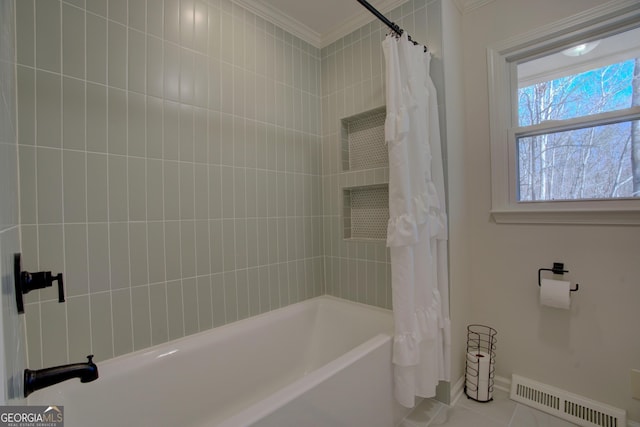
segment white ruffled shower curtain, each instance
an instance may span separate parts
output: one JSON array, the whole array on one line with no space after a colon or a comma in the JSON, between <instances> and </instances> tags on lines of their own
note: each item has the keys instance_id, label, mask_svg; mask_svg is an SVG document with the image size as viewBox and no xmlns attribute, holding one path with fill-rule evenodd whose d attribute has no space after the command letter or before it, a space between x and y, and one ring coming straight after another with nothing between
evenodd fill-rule
<instances>
[{"instance_id":1,"label":"white ruffled shower curtain","mask_svg":"<svg viewBox=\"0 0 640 427\"><path fill-rule=\"evenodd\" d=\"M449 381L450 322L448 308L447 231L442 155L441 151L436 90L429 75L430 55L421 45L412 45L405 32L400 38L390 35L382 42L386 64L386 109L385 135L389 154L389 218L387 240L391 255L393 308L395 327L393 353L395 397L405 407L415 406L415 397L433 397L439 380Z\"/></svg>"}]
</instances>

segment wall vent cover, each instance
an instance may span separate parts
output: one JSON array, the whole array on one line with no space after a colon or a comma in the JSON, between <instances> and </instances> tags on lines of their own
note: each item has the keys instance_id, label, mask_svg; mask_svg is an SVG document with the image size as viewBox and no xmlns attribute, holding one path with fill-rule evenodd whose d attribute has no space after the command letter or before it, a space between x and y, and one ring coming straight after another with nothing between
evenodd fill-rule
<instances>
[{"instance_id":1,"label":"wall vent cover","mask_svg":"<svg viewBox=\"0 0 640 427\"><path fill-rule=\"evenodd\" d=\"M510 395L511 399L584 427L626 427L626 411L573 394L564 390L534 381L514 374L512 378Z\"/></svg>"}]
</instances>

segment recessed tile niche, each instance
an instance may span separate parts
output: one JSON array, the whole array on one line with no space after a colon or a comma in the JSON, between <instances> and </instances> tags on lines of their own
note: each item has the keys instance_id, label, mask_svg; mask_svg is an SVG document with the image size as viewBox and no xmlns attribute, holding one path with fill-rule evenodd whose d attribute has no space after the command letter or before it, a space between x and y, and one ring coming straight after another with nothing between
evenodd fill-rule
<instances>
[{"instance_id":1,"label":"recessed tile niche","mask_svg":"<svg viewBox=\"0 0 640 427\"><path fill-rule=\"evenodd\" d=\"M343 171L351 171L384 167L388 167L388 153L384 135L384 126L386 115L386 107L382 107L342 119L342 130L341 134L342 140L342 161Z\"/></svg>"},{"instance_id":2,"label":"recessed tile niche","mask_svg":"<svg viewBox=\"0 0 640 427\"><path fill-rule=\"evenodd\" d=\"M384 126L386 115L386 107L380 107L341 120L342 170L346 181L357 181L358 185L346 185L342 187L343 213L343 237L347 239L368 240L386 240L387 225L389 217L388 200L388 178L382 183L373 177L380 174L368 173L377 170L382 170L388 177L388 153L384 135Z\"/></svg>"}]
</instances>

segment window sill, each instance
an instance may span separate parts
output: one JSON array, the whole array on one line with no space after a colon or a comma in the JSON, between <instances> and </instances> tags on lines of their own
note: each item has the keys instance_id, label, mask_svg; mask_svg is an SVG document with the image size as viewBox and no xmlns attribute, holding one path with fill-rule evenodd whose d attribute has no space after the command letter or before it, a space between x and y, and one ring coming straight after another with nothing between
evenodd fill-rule
<instances>
[{"instance_id":1,"label":"window sill","mask_svg":"<svg viewBox=\"0 0 640 427\"><path fill-rule=\"evenodd\" d=\"M514 209L512 210L492 210L491 214L495 222L499 224L543 224L588 225L612 225L635 226L640 225L640 209L626 209L604 210L606 209L580 210L575 209L553 210Z\"/></svg>"}]
</instances>

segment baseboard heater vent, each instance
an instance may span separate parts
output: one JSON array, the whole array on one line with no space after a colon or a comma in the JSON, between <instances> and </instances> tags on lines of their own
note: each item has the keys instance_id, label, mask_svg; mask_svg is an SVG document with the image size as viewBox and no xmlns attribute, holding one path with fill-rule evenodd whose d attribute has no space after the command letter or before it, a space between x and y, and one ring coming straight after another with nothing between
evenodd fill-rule
<instances>
[{"instance_id":1,"label":"baseboard heater vent","mask_svg":"<svg viewBox=\"0 0 640 427\"><path fill-rule=\"evenodd\" d=\"M569 392L516 375L512 375L510 398L515 401L535 408L584 427L626 427L626 411L576 395Z\"/></svg>"}]
</instances>

